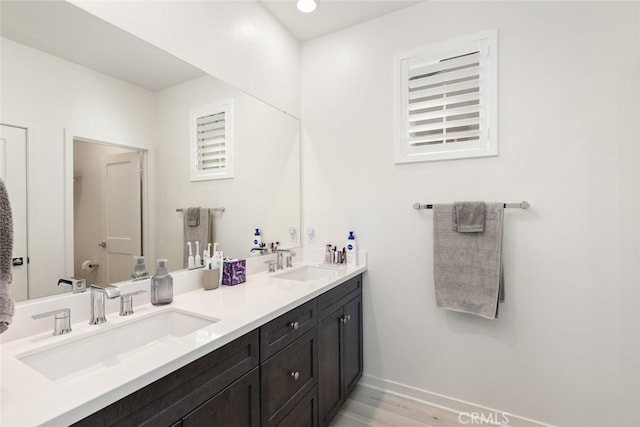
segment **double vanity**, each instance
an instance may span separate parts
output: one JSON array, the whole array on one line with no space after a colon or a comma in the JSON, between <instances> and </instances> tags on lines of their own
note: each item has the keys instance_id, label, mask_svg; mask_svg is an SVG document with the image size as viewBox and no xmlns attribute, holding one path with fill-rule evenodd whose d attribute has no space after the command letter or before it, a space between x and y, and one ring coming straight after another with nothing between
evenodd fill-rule
<instances>
[{"instance_id":1,"label":"double vanity","mask_svg":"<svg viewBox=\"0 0 640 427\"><path fill-rule=\"evenodd\" d=\"M107 323L92 325L71 307L71 333L53 336L53 319L38 320L18 318L13 321L42 322L52 327L46 331L26 335L2 344L2 367L1 424L8 426L45 425L143 425L325 426L329 424L362 374L362 275L367 266L323 267L312 261L294 263L293 268L270 273L264 271L249 274L244 284L207 291L201 288L202 270L185 271L174 274L175 295L173 304L158 307L145 303L144 293L134 297L134 314L121 317L110 300L106 310ZM50 311L90 301L85 292L48 301ZM148 287L148 280L130 284L134 291Z\"/></svg>"}]
</instances>

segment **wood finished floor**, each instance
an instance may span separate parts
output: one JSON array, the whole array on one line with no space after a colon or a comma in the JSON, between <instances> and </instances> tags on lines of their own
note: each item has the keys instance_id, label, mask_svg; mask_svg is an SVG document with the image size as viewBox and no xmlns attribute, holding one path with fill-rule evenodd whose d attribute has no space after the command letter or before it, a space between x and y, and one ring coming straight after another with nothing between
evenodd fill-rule
<instances>
[{"instance_id":1,"label":"wood finished floor","mask_svg":"<svg viewBox=\"0 0 640 427\"><path fill-rule=\"evenodd\" d=\"M464 425L458 421L458 414L423 403L366 387L357 387L329 427L352 427L375 426L404 427L450 427L454 426L458 427Z\"/></svg>"}]
</instances>

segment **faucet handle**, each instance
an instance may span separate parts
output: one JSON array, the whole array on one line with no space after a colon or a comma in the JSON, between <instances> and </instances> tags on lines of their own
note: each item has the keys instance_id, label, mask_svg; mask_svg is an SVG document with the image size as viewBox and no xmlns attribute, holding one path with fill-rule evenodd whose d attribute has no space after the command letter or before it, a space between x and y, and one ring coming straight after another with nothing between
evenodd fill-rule
<instances>
[{"instance_id":1,"label":"faucet handle","mask_svg":"<svg viewBox=\"0 0 640 427\"><path fill-rule=\"evenodd\" d=\"M54 316L54 328L53 335L60 335L65 334L71 332L70 319L70 310L71 309L67 308L60 309L38 314L32 316L33 319L39 319L50 316Z\"/></svg>"},{"instance_id":2,"label":"faucet handle","mask_svg":"<svg viewBox=\"0 0 640 427\"><path fill-rule=\"evenodd\" d=\"M120 295L120 311L119 316L126 316L130 315L134 313L133 308L133 296L142 293L146 292L146 290L139 290L128 293Z\"/></svg>"}]
</instances>

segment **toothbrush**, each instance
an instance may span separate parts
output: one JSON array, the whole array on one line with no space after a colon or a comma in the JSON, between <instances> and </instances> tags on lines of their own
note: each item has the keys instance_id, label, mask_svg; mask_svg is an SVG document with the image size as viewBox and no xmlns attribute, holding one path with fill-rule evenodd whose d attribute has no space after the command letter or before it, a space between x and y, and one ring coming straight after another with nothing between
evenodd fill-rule
<instances>
[{"instance_id":1,"label":"toothbrush","mask_svg":"<svg viewBox=\"0 0 640 427\"><path fill-rule=\"evenodd\" d=\"M211 257L210 252L211 245L209 242L207 245L207 249L204 250L202 260L204 265L206 269L210 269L210 261Z\"/></svg>"},{"instance_id":2,"label":"toothbrush","mask_svg":"<svg viewBox=\"0 0 640 427\"><path fill-rule=\"evenodd\" d=\"M200 257L199 250L199 241L197 241L195 242L196 246L195 265L196 267L200 267L202 264L201 255Z\"/></svg>"},{"instance_id":3,"label":"toothbrush","mask_svg":"<svg viewBox=\"0 0 640 427\"><path fill-rule=\"evenodd\" d=\"M188 242L187 243L189 256L188 254L188 267L189 269L194 268L195 264L195 263L192 251L192 246L190 241Z\"/></svg>"}]
</instances>

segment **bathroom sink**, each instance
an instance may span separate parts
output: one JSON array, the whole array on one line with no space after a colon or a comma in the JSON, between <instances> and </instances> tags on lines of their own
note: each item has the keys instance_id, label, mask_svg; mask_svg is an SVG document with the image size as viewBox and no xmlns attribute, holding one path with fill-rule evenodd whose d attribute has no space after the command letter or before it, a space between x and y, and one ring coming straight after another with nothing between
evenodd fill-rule
<instances>
[{"instance_id":1,"label":"bathroom sink","mask_svg":"<svg viewBox=\"0 0 640 427\"><path fill-rule=\"evenodd\" d=\"M120 364L140 352L151 349L160 351L178 339L215 323L218 319L204 317L173 309L167 311L159 312L146 317L125 322L112 328L87 335L51 347L30 351L16 357L24 363L53 381L64 382L83 375Z\"/></svg>"},{"instance_id":2,"label":"bathroom sink","mask_svg":"<svg viewBox=\"0 0 640 427\"><path fill-rule=\"evenodd\" d=\"M275 277L282 279L305 282L337 276L337 272L335 269L316 266L308 266L308 265L285 272L272 275Z\"/></svg>"}]
</instances>

